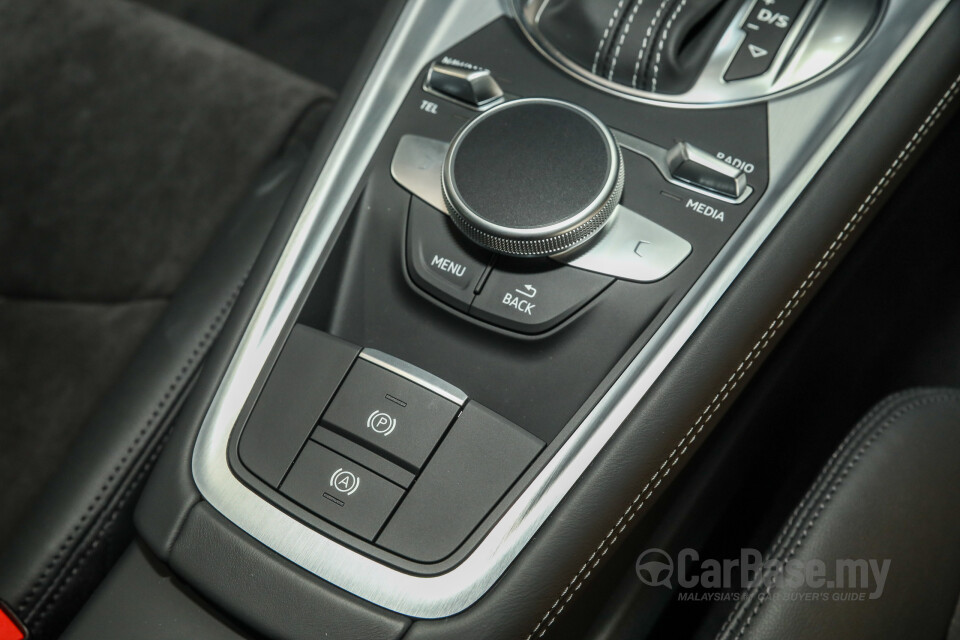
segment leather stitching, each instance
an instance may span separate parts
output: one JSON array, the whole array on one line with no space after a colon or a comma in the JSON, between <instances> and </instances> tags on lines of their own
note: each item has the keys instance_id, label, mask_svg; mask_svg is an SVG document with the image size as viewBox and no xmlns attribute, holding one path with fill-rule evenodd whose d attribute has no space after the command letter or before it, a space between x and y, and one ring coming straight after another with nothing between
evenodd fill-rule
<instances>
[{"instance_id":1,"label":"leather stitching","mask_svg":"<svg viewBox=\"0 0 960 640\"><path fill-rule=\"evenodd\" d=\"M615 71L620 52L640 7L642 6L644 0L637 0L634 4L621 32L619 39L614 52L608 75L608 80L613 80L613 76Z\"/></svg>"},{"instance_id":2,"label":"leather stitching","mask_svg":"<svg viewBox=\"0 0 960 640\"><path fill-rule=\"evenodd\" d=\"M592 67L592 73L596 74L598 69L599 60L608 38L623 6L625 0L618 0L618 2L609 21L607 26L604 30L596 51Z\"/></svg>"},{"instance_id":3,"label":"leather stitching","mask_svg":"<svg viewBox=\"0 0 960 640\"><path fill-rule=\"evenodd\" d=\"M657 50L653 65L653 74L651 84L651 91L656 91L660 69L660 65L664 48L673 25L681 12L686 5L687 0L681 0L672 13L665 26L658 43Z\"/></svg>"},{"instance_id":4,"label":"leather stitching","mask_svg":"<svg viewBox=\"0 0 960 640\"><path fill-rule=\"evenodd\" d=\"M843 466L842 461L849 451L856 450L856 442L862 440L867 424L873 424L879 416L888 413L891 406L895 406L916 395L916 392L903 392L890 397L881 402L863 417L855 428L849 431L831 455L824 467L824 471L819 474L798 505L794 510L770 547L772 557L779 557L786 545L786 539L794 534L807 518L816 496L821 495L834 479ZM719 633L723 633L739 619L745 609L738 606L723 624Z\"/></svg>"},{"instance_id":5,"label":"leather stitching","mask_svg":"<svg viewBox=\"0 0 960 640\"><path fill-rule=\"evenodd\" d=\"M632 86L636 88L642 60L653 35L654 30L669 0L662 0L647 28L639 50L632 79Z\"/></svg>"},{"instance_id":6,"label":"leather stitching","mask_svg":"<svg viewBox=\"0 0 960 640\"><path fill-rule=\"evenodd\" d=\"M788 299L776 316L689 429L679 441L616 522L526 638L542 637L589 577L634 518L643 508L710 421L723 405L759 357L766 349L808 292L850 237L864 217L869 212L911 155L956 96L960 87L960 76L952 83L861 204L799 286Z\"/></svg>"},{"instance_id":7,"label":"leather stitching","mask_svg":"<svg viewBox=\"0 0 960 640\"><path fill-rule=\"evenodd\" d=\"M205 332L180 370L175 376L143 427L137 434L82 515L29 591L17 606L17 612L26 624L30 624L37 612L34 605L46 599L50 594L56 581L70 562L69 557L62 561L66 555L74 555L79 544L73 545L74 541L82 538L88 521L95 516L100 505L111 493L115 484L121 477L128 460L135 454L141 441L150 434L150 429L164 416L164 411L173 400L188 378L194 364L205 354L206 348L216 335L238 295L246 276L244 275ZM84 555L97 546L96 539ZM62 591L62 586L55 595L54 602ZM52 602L43 607L48 609Z\"/></svg>"},{"instance_id":8,"label":"leather stitching","mask_svg":"<svg viewBox=\"0 0 960 640\"><path fill-rule=\"evenodd\" d=\"M788 550L783 562L789 562L796 554L832 498L836 494L867 451L891 425L895 423L907 413L914 409L947 400L955 402L960 401L960 397L955 394L946 393L919 399L904 405L878 425L865 421L862 431L856 429L857 435L866 436L865 440L847 462L835 460L823 474L832 479L814 495L818 503L812 516L803 518L804 525L798 534L795 530L770 557L781 558L785 549ZM741 638L776 586L776 579L779 572L775 570L766 570L764 575L765 580L758 580L748 594L747 598L734 614L748 610L748 601L757 600L756 604L736 634L736 638ZM840 456L849 452L840 450Z\"/></svg>"},{"instance_id":9,"label":"leather stitching","mask_svg":"<svg viewBox=\"0 0 960 640\"><path fill-rule=\"evenodd\" d=\"M77 562L70 570L63 582L56 588L50 600L45 603L37 616L30 624L32 632L39 635L44 621L52 611L59 598L66 590L74 578L78 576L80 571L108 533L111 527L129 500L141 485L142 481L151 471L156 460L163 450L163 446L171 434L168 430L161 438L135 476L127 486L116 505L98 531L96 535L86 547Z\"/></svg>"}]
</instances>

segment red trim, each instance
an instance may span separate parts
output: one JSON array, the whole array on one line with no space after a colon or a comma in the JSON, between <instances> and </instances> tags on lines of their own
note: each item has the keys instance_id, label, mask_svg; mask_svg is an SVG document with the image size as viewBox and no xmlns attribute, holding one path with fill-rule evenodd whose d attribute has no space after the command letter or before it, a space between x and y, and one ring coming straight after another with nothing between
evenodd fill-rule
<instances>
[{"instance_id":1,"label":"red trim","mask_svg":"<svg viewBox=\"0 0 960 640\"><path fill-rule=\"evenodd\" d=\"M4 604L0 603L0 640L24 640L26 637L25 633L17 620Z\"/></svg>"}]
</instances>

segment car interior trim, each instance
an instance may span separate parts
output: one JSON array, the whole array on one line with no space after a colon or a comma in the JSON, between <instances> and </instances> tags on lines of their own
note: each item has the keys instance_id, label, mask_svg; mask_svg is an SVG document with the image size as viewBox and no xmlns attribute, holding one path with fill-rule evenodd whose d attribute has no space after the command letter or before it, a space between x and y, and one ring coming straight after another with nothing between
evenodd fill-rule
<instances>
[{"instance_id":1,"label":"car interior trim","mask_svg":"<svg viewBox=\"0 0 960 640\"><path fill-rule=\"evenodd\" d=\"M854 213L816 262L799 287L789 295L776 315L703 409L690 427L671 449L670 455L661 462L652 476L648 479L605 536L598 544L563 590L551 607L539 620L534 629L526 636L526 640L542 636L553 623L562 608L570 603L580 586L624 530L628 524L648 503L660 485L726 402L734 397L733 392L745 374L768 348L774 344L774 340L802 299L826 271L829 265L852 236L864 218L879 201L884 192L912 156L926 136L960 92L960 76L948 88Z\"/></svg>"},{"instance_id":2,"label":"car interior trim","mask_svg":"<svg viewBox=\"0 0 960 640\"><path fill-rule=\"evenodd\" d=\"M287 559L343 589L395 612L422 618L438 618L458 613L477 601L502 574L673 359L788 210L825 161L946 6L948 0L890 0L868 45L831 75L803 90L774 98L769 105L771 183L757 205L670 316L489 533L460 565L438 576L414 576L387 567L324 536L261 499L231 472L226 455L230 434L268 358L284 334L316 268L331 249L336 232L381 137L422 68L446 48L474 30L511 10L505 2L466 0L445 2L411 0L404 10L298 220L201 426L192 461L193 476L203 497L230 521Z\"/></svg>"}]
</instances>

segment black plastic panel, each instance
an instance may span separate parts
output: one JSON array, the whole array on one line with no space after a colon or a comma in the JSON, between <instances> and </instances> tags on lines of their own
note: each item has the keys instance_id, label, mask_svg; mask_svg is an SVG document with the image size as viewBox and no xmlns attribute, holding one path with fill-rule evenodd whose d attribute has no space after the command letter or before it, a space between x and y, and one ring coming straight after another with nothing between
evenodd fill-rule
<instances>
[{"instance_id":1,"label":"black plastic panel","mask_svg":"<svg viewBox=\"0 0 960 640\"><path fill-rule=\"evenodd\" d=\"M298 324L294 328L242 433L239 443L239 455L245 466L270 485L277 487L310 434L359 352L358 348L328 335Z\"/></svg>"},{"instance_id":2,"label":"black plastic panel","mask_svg":"<svg viewBox=\"0 0 960 640\"><path fill-rule=\"evenodd\" d=\"M543 443L492 412L474 403L468 403L428 466L404 500L377 541L379 545L413 560L426 563L438 562L454 552L500 499L542 448Z\"/></svg>"}]
</instances>

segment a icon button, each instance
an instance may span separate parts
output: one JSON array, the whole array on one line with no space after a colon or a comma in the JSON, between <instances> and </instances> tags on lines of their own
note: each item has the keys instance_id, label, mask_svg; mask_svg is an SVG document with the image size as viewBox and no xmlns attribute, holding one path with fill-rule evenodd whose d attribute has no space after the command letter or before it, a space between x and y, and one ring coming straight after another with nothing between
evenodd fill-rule
<instances>
[{"instance_id":1,"label":"a icon button","mask_svg":"<svg viewBox=\"0 0 960 640\"><path fill-rule=\"evenodd\" d=\"M558 324L603 290L613 280L608 277L558 265L551 261L510 260L501 258L485 283L483 291L477 296L470 311L471 315L500 326L524 333L540 333Z\"/></svg>"},{"instance_id":2,"label":"a icon button","mask_svg":"<svg viewBox=\"0 0 960 640\"><path fill-rule=\"evenodd\" d=\"M564 258L569 264L586 270L613 275L619 278L637 282L654 282L667 276L679 266L693 250L691 244L679 236L637 213L622 207L608 230L594 243L581 252Z\"/></svg>"},{"instance_id":3,"label":"a icon button","mask_svg":"<svg viewBox=\"0 0 960 640\"><path fill-rule=\"evenodd\" d=\"M318 516L367 540L373 540L404 493L402 488L360 465L325 447L310 441L304 447L280 487L281 493Z\"/></svg>"},{"instance_id":4,"label":"a icon button","mask_svg":"<svg viewBox=\"0 0 960 640\"><path fill-rule=\"evenodd\" d=\"M529 284L523 284L523 290L519 289L516 289L516 292L527 297L532 298L536 296L537 292L536 288Z\"/></svg>"},{"instance_id":5,"label":"a icon button","mask_svg":"<svg viewBox=\"0 0 960 640\"><path fill-rule=\"evenodd\" d=\"M332 475L330 481L330 485L340 492L351 496L359 487L360 481L356 474L339 467Z\"/></svg>"}]
</instances>

